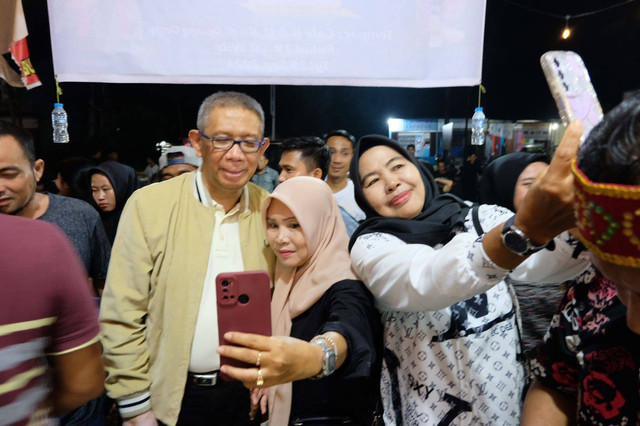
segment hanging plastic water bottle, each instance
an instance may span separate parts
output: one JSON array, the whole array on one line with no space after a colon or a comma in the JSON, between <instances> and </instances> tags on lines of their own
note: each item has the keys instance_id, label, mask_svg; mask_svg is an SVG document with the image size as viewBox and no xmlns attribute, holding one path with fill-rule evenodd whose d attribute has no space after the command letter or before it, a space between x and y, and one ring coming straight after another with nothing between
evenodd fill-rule
<instances>
[{"instance_id":1,"label":"hanging plastic water bottle","mask_svg":"<svg viewBox=\"0 0 640 426\"><path fill-rule=\"evenodd\" d=\"M483 145L485 142L485 135L484 135L486 123L486 118L483 112L483 107L477 107L472 117L472 132L471 145Z\"/></svg>"},{"instance_id":2,"label":"hanging plastic water bottle","mask_svg":"<svg viewBox=\"0 0 640 426\"><path fill-rule=\"evenodd\" d=\"M69 143L68 124L67 114L63 107L63 103L55 103L52 113L53 139L53 143Z\"/></svg>"}]
</instances>

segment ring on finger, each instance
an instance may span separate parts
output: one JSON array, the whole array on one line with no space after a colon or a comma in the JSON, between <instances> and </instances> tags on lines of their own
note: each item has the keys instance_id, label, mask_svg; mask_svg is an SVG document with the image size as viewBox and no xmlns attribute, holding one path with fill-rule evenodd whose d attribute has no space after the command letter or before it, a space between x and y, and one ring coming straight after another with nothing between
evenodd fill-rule
<instances>
[{"instance_id":1,"label":"ring on finger","mask_svg":"<svg viewBox=\"0 0 640 426\"><path fill-rule=\"evenodd\" d=\"M257 360L255 364L258 367L260 367L261 362L261 358L262 352L259 352L258 355Z\"/></svg>"},{"instance_id":2,"label":"ring on finger","mask_svg":"<svg viewBox=\"0 0 640 426\"><path fill-rule=\"evenodd\" d=\"M264 385L264 382L261 369L258 369L257 375L256 386L256 387L260 387Z\"/></svg>"}]
</instances>

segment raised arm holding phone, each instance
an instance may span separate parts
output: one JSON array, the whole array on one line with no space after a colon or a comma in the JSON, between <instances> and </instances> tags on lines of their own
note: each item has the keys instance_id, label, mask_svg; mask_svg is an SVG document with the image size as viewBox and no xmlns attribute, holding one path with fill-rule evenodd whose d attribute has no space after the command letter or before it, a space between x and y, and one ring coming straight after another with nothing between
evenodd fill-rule
<instances>
[{"instance_id":1,"label":"raised arm holding phone","mask_svg":"<svg viewBox=\"0 0 640 426\"><path fill-rule=\"evenodd\" d=\"M570 244L558 243L554 252L541 249L559 233L573 226L571 174L568 161L575 155L581 133L580 123L574 123L569 128L548 171L532 187L517 214L495 205L479 205L476 218L469 204L449 194L441 195L431 174L396 142L383 136L372 135L361 138L356 148L350 174L354 182L356 200L368 217L352 235L350 252L354 269L376 298L377 306L383 311L385 351L381 385L385 424L403 424L420 415L434 423L454 420L462 424L518 424L524 378L524 372L518 356L516 313L505 278L510 277L526 283L563 281L580 273L588 263L586 258L573 259Z\"/></svg>"}]
</instances>

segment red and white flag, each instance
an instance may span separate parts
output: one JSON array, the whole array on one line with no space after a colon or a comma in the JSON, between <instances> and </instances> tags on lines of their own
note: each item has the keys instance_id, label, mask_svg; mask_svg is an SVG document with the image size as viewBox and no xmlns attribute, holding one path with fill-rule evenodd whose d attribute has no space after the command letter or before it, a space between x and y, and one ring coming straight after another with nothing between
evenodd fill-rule
<instances>
[{"instance_id":1,"label":"red and white flag","mask_svg":"<svg viewBox=\"0 0 640 426\"><path fill-rule=\"evenodd\" d=\"M4 54L10 52L13 59L20 69L21 73L20 75L14 71L4 58L0 56L0 77L7 81L12 87L25 87L29 89L40 86L41 83L31 63L26 38L28 34L21 0L2 0L0 3L0 54Z\"/></svg>"}]
</instances>

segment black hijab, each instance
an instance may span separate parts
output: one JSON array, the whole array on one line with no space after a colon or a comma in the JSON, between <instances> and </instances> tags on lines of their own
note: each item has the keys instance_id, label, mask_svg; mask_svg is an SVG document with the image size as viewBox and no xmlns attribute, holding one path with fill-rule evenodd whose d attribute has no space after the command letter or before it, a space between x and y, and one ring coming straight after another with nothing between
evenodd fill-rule
<instances>
[{"instance_id":1,"label":"black hijab","mask_svg":"<svg viewBox=\"0 0 640 426\"><path fill-rule=\"evenodd\" d=\"M113 244L115 237L119 220L127 200L140 186L138 178L134 169L123 164L113 161L106 161L93 168L89 172L89 180L94 173L101 173L107 176L113 187L116 199L116 205L114 210L110 212L105 212L96 206L101 216L109 241Z\"/></svg>"},{"instance_id":2,"label":"black hijab","mask_svg":"<svg viewBox=\"0 0 640 426\"><path fill-rule=\"evenodd\" d=\"M428 169L420 163L400 145L396 142L383 136L375 135L363 136L355 146L354 154L350 167L350 175L353 181L356 202L365 213L367 218L354 232L349 243L350 250L358 237L365 234L380 232L391 234L408 243L417 243L432 246L439 244L445 244L450 241L458 230L462 229L469 207L460 199L452 194L441 195L437 185ZM412 219L390 218L380 216L369 204L363 192L359 172L359 159L368 149L381 145L386 146L396 151L417 167L421 174L425 189L425 201L421 213Z\"/></svg>"},{"instance_id":3,"label":"black hijab","mask_svg":"<svg viewBox=\"0 0 640 426\"><path fill-rule=\"evenodd\" d=\"M493 204L501 206L515 212L513 201L516 183L520 175L526 168L529 165L536 162L543 162L548 163L548 159L544 154L521 152L516 152L499 157L490 163L485 169L479 184L479 200L481 204Z\"/></svg>"}]
</instances>

